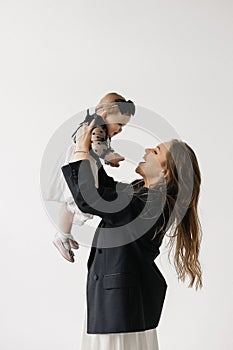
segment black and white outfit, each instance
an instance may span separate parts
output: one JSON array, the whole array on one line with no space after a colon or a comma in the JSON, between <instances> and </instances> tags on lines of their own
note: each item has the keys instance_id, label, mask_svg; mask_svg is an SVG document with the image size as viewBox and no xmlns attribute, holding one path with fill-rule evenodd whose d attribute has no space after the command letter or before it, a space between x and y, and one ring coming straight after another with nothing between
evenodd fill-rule
<instances>
[{"instance_id":1,"label":"black and white outfit","mask_svg":"<svg viewBox=\"0 0 233 350\"><path fill-rule=\"evenodd\" d=\"M164 195L163 191L158 190L150 194L148 188L142 186L143 180L136 180L129 184L114 181L112 177L107 175L100 161L98 167L99 188L95 189L95 183L89 160L85 159L67 164L61 168L74 200L82 212L98 216L102 218L97 228L94 236L91 250L87 265L88 272L86 289L87 305L87 312L83 327L82 350L131 350L154 350L158 349L156 328L160 320L167 288L167 282L154 261L160 252L159 248L163 239L163 232L158 233L153 241L151 240L162 221L161 209L163 205ZM127 202L129 204L122 209L109 212L101 211L102 200L108 201L111 206L118 198L117 205ZM141 215L146 204L150 202L146 215ZM127 241L130 237L130 243L117 246L117 242ZM109 247L114 241L114 247Z\"/></svg>"}]
</instances>

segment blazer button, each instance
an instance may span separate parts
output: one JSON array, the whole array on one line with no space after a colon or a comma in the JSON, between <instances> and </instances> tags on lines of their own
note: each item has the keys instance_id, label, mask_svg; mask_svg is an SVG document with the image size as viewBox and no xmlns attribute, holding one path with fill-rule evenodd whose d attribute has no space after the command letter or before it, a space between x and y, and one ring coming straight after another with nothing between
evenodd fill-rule
<instances>
[{"instance_id":1,"label":"blazer button","mask_svg":"<svg viewBox=\"0 0 233 350\"><path fill-rule=\"evenodd\" d=\"M102 253L102 249L98 249L98 252L101 253Z\"/></svg>"},{"instance_id":2,"label":"blazer button","mask_svg":"<svg viewBox=\"0 0 233 350\"><path fill-rule=\"evenodd\" d=\"M94 280L98 280L98 275L96 273L94 276Z\"/></svg>"}]
</instances>

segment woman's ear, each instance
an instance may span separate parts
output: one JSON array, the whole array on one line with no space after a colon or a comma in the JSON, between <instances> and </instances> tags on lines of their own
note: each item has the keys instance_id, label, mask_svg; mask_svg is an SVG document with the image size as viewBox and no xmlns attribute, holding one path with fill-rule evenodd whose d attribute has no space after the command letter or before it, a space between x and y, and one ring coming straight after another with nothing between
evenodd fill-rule
<instances>
[{"instance_id":1,"label":"woman's ear","mask_svg":"<svg viewBox=\"0 0 233 350\"><path fill-rule=\"evenodd\" d=\"M165 179L167 179L168 175L168 169L166 168L164 169L162 169L162 173Z\"/></svg>"}]
</instances>

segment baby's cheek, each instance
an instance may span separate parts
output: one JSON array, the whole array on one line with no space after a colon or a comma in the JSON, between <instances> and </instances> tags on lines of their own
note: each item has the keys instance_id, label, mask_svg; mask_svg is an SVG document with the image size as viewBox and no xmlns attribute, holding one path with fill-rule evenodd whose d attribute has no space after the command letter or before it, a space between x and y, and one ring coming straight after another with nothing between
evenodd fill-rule
<instances>
[{"instance_id":1,"label":"baby's cheek","mask_svg":"<svg viewBox=\"0 0 233 350\"><path fill-rule=\"evenodd\" d=\"M106 124L107 128L108 134L110 134L112 130L112 125L108 124Z\"/></svg>"}]
</instances>

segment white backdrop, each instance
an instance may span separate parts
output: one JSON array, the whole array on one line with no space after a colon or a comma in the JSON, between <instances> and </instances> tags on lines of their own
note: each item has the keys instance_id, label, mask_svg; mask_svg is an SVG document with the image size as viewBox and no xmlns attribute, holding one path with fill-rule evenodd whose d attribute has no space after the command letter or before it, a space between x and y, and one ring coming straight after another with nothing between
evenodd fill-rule
<instances>
[{"instance_id":1,"label":"white backdrop","mask_svg":"<svg viewBox=\"0 0 233 350\"><path fill-rule=\"evenodd\" d=\"M231 224L232 212L232 116L233 108L232 93L233 31L232 16L233 4L231 0L149 1L125 1L21 0L0 1L1 70L0 74L1 112L1 270L1 325L0 348L6 350L39 350L43 349L60 350L79 350L85 304L86 264L90 249L82 246L76 254L76 262L72 264L63 259L51 242L55 229L44 210L40 195L40 166L45 147L56 129L70 117L89 106L94 106L106 92L116 91L137 104L155 111L165 118L193 148L198 156L203 179L199 211L203 229L203 238L200 258L203 269L203 289L198 292L177 281L175 270L169 263L165 252L156 260L170 286L158 331L160 350L229 350L233 348L232 329L232 297L233 293L232 274L232 254L233 242ZM112 174L117 174L118 169L112 169Z\"/></svg>"}]
</instances>

